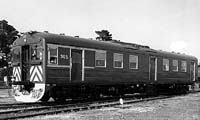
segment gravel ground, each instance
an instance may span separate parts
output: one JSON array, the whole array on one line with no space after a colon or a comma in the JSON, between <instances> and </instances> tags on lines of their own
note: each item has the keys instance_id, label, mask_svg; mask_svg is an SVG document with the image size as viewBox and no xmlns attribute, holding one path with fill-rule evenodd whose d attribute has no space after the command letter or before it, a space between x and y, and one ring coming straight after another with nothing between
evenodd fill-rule
<instances>
[{"instance_id":1,"label":"gravel ground","mask_svg":"<svg viewBox=\"0 0 200 120\"><path fill-rule=\"evenodd\" d=\"M10 93L12 93L10 91L12 90L8 89L0 89L0 104L4 104L13 103L17 103L13 97L12 98Z\"/></svg>"},{"instance_id":2,"label":"gravel ground","mask_svg":"<svg viewBox=\"0 0 200 120\"><path fill-rule=\"evenodd\" d=\"M42 116L24 119L25 120L78 120L200 120L200 93L196 93L198 94L191 94L162 100L158 100L145 102L115 107L110 107L93 110L89 110L85 111L68 113L64 113L56 115L52 115ZM9 103L14 103L16 102L13 98L9 96L8 89L0 89L0 104Z\"/></svg>"},{"instance_id":3,"label":"gravel ground","mask_svg":"<svg viewBox=\"0 0 200 120\"><path fill-rule=\"evenodd\" d=\"M24 120L38 120L36 119L45 120L96 120L200 120L200 93L196 93L198 94L192 94L184 96L180 96L163 100L148 101L146 102L127 105L116 107L111 107L94 110L90 110L78 112L68 113L64 113L56 115L52 115L37 117L26 119Z\"/></svg>"}]
</instances>

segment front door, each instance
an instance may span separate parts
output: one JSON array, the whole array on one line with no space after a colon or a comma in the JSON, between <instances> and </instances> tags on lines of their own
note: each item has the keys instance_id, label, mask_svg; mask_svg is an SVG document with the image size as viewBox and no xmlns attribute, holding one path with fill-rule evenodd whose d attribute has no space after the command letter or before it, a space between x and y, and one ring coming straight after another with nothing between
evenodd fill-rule
<instances>
[{"instance_id":1,"label":"front door","mask_svg":"<svg viewBox=\"0 0 200 120\"><path fill-rule=\"evenodd\" d=\"M157 58L154 56L150 56L150 60L149 69L149 80L154 81L158 80L157 79Z\"/></svg>"},{"instance_id":2,"label":"front door","mask_svg":"<svg viewBox=\"0 0 200 120\"><path fill-rule=\"evenodd\" d=\"M71 66L72 64L71 69L71 79L72 83L74 81L82 81L82 63L83 65L82 60L82 50L75 49L71 49Z\"/></svg>"},{"instance_id":3,"label":"front door","mask_svg":"<svg viewBox=\"0 0 200 120\"><path fill-rule=\"evenodd\" d=\"M22 46L22 66L21 64L22 70L22 81L27 81L29 78L29 70L30 56L30 52L29 45L25 45L27 46Z\"/></svg>"}]
</instances>

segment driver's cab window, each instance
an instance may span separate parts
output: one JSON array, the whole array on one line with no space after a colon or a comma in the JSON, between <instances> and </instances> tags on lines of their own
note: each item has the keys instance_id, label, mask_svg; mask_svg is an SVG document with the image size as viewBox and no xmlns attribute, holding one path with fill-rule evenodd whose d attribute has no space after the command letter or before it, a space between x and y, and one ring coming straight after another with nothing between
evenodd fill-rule
<instances>
[{"instance_id":1,"label":"driver's cab window","mask_svg":"<svg viewBox=\"0 0 200 120\"><path fill-rule=\"evenodd\" d=\"M49 44L48 47L48 64L53 65L54 64L58 64L58 46L56 45Z\"/></svg>"},{"instance_id":2,"label":"driver's cab window","mask_svg":"<svg viewBox=\"0 0 200 120\"><path fill-rule=\"evenodd\" d=\"M40 46L36 45L32 45L31 48L31 60L34 61L38 60L42 60L42 52L43 48Z\"/></svg>"},{"instance_id":3,"label":"driver's cab window","mask_svg":"<svg viewBox=\"0 0 200 120\"><path fill-rule=\"evenodd\" d=\"M19 64L20 60L20 56L21 52L20 51L20 47L16 47L12 49L12 61L14 62L18 62Z\"/></svg>"}]
</instances>

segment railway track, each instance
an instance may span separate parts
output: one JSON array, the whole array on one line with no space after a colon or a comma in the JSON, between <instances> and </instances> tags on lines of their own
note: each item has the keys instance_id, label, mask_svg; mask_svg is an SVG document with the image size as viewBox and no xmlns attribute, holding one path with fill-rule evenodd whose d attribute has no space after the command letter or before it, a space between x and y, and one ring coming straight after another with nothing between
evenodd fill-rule
<instances>
[{"instance_id":1,"label":"railway track","mask_svg":"<svg viewBox=\"0 0 200 120\"><path fill-rule=\"evenodd\" d=\"M26 107L31 105L38 106L42 104L38 103L15 103L13 104L0 104L0 111L3 109L10 109L21 108Z\"/></svg>"},{"instance_id":2,"label":"railway track","mask_svg":"<svg viewBox=\"0 0 200 120\"><path fill-rule=\"evenodd\" d=\"M18 104L15 106L19 105L22 105L22 106L18 107L19 108L5 109L1 109L0 112L0 120L9 119L16 119L21 118L32 117L36 116L45 115L56 114L66 112L79 111L91 109L96 109L104 107L108 107L120 105L119 100L115 99L111 100L105 100L89 102L85 102L76 103L78 102L70 103L53 103L47 104L47 102L45 106L45 104L41 105L37 103L36 104L32 103L31 104L27 104L23 107L22 107L24 105L22 104ZM124 99L123 104L130 104L140 102L149 101L153 100L164 99L174 97L178 95L172 95L170 96L165 96L153 97L141 99L134 99L128 98ZM200 91L193 91L188 93L193 93L200 92Z\"/></svg>"},{"instance_id":3,"label":"railway track","mask_svg":"<svg viewBox=\"0 0 200 120\"><path fill-rule=\"evenodd\" d=\"M7 104L0 104L0 111L6 109L10 109L23 108L27 108L31 106L31 107L34 106L34 107L41 106L50 106L51 104L51 106L60 104L64 104L61 102L47 102L49 103L45 102L38 102L36 103L21 103ZM66 103L70 103L70 101L66 101L68 102L64 102Z\"/></svg>"}]
</instances>

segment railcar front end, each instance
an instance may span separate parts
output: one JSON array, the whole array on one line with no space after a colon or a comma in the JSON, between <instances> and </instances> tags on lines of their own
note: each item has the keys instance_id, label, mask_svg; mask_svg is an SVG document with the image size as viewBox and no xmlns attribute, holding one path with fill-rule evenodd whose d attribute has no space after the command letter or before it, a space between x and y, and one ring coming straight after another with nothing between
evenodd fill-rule
<instances>
[{"instance_id":1,"label":"railcar front end","mask_svg":"<svg viewBox=\"0 0 200 120\"><path fill-rule=\"evenodd\" d=\"M45 77L44 72L45 74L44 67L45 62L44 57L44 53L45 49L44 43L44 39L37 37L33 37L29 34L25 34L14 42L13 44L12 53L12 63L13 69L12 86L13 94L14 96L17 101L28 102L35 102L39 100L44 96L45 90Z\"/></svg>"}]
</instances>

